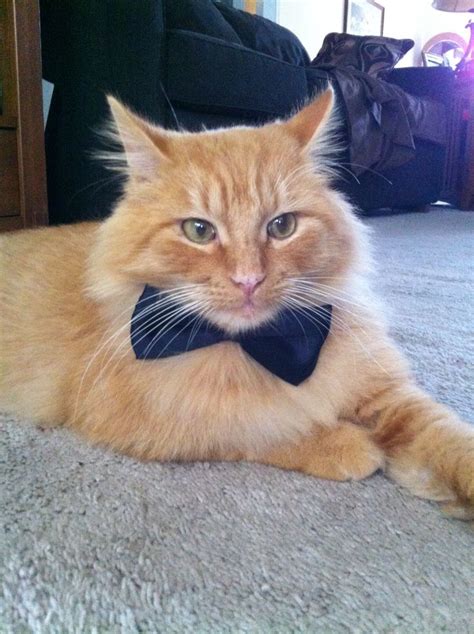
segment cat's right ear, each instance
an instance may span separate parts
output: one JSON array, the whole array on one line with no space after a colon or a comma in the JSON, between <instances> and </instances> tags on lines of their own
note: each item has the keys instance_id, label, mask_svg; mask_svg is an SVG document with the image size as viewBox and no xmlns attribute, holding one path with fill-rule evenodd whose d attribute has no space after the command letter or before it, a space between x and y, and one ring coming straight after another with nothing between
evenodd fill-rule
<instances>
[{"instance_id":1,"label":"cat's right ear","mask_svg":"<svg viewBox=\"0 0 474 634\"><path fill-rule=\"evenodd\" d=\"M289 132L295 137L303 148L311 148L322 134L324 133L331 116L334 106L334 90L330 87L321 94L295 115L284 123Z\"/></svg>"},{"instance_id":2,"label":"cat's right ear","mask_svg":"<svg viewBox=\"0 0 474 634\"><path fill-rule=\"evenodd\" d=\"M161 163L169 158L170 150L170 141L169 136L165 130L151 124L134 113L112 96L107 96L107 101L111 111L117 135L124 149L127 168L130 176L142 179L151 179L156 176Z\"/></svg>"}]
</instances>

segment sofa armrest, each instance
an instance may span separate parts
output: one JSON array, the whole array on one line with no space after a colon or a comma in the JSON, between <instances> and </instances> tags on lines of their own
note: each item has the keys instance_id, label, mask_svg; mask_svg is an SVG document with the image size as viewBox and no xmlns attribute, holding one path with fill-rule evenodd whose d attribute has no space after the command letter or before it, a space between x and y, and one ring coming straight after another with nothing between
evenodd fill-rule
<instances>
[{"instance_id":1,"label":"sofa armrest","mask_svg":"<svg viewBox=\"0 0 474 634\"><path fill-rule=\"evenodd\" d=\"M454 79L454 73L452 69L447 67L434 67L428 68L416 67L394 69L386 78L386 81L397 85L409 94L420 97L428 97L446 103L451 99Z\"/></svg>"},{"instance_id":2,"label":"sofa armrest","mask_svg":"<svg viewBox=\"0 0 474 634\"><path fill-rule=\"evenodd\" d=\"M119 98L137 112L156 122L167 125L170 114L163 90L165 76L165 46L163 0L41 0L41 11L43 76L55 85L45 133L48 187L49 215L53 224L103 217L110 212L121 193L121 184L117 178L111 180L110 172L104 164L91 157L104 149L103 142L97 133L110 116L105 96L108 92Z\"/></svg>"},{"instance_id":3,"label":"sofa armrest","mask_svg":"<svg viewBox=\"0 0 474 634\"><path fill-rule=\"evenodd\" d=\"M59 90L68 89L73 85L83 84L85 93L89 89L113 93L138 111L152 118L163 121L165 104L159 82L164 75L164 31L163 0L80 0L40 0L42 47L43 77L55 85Z\"/></svg>"}]
</instances>

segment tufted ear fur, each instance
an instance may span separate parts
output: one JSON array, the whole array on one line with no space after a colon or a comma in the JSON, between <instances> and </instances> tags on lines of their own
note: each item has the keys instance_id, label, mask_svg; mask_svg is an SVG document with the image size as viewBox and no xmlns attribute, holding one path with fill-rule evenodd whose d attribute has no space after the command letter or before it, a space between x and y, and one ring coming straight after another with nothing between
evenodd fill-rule
<instances>
[{"instance_id":1,"label":"tufted ear fur","mask_svg":"<svg viewBox=\"0 0 474 634\"><path fill-rule=\"evenodd\" d=\"M325 129L326 125L329 121L334 105L334 93L332 88L329 88L316 98L308 105L301 110L284 124L292 135L297 138L300 144L303 148L310 147Z\"/></svg>"},{"instance_id":2,"label":"tufted ear fur","mask_svg":"<svg viewBox=\"0 0 474 634\"><path fill-rule=\"evenodd\" d=\"M125 156L119 157L118 161L123 165L125 157L126 168L130 176L143 180L147 180L156 176L161 162L169 157L170 151L170 134L165 130L148 122L134 113L112 96L108 96L107 99L116 128L111 131L111 135L123 145ZM108 158L113 160L113 156Z\"/></svg>"}]
</instances>

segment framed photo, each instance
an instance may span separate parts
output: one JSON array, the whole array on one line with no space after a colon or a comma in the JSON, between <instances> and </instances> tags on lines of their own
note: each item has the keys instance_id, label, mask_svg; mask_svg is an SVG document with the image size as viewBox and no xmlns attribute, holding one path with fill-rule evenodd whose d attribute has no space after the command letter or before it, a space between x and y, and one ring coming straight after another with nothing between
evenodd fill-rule
<instances>
[{"instance_id":1,"label":"framed photo","mask_svg":"<svg viewBox=\"0 0 474 634\"><path fill-rule=\"evenodd\" d=\"M345 5L344 32L356 35L383 35L384 17L384 7L380 4L372 0L346 0Z\"/></svg>"},{"instance_id":2,"label":"framed photo","mask_svg":"<svg viewBox=\"0 0 474 634\"><path fill-rule=\"evenodd\" d=\"M254 14L260 15L273 21L276 21L277 17L277 4L278 0L218 0L228 6Z\"/></svg>"}]
</instances>

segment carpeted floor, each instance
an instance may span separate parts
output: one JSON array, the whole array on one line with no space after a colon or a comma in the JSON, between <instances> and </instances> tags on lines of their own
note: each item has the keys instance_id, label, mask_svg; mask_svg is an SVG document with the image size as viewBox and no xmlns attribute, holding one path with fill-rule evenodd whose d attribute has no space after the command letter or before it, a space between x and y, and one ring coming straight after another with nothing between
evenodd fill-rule
<instances>
[{"instance_id":1,"label":"carpeted floor","mask_svg":"<svg viewBox=\"0 0 474 634\"><path fill-rule=\"evenodd\" d=\"M172 465L144 464L91 447L64 431L40 432L25 422L18 424L6 417L1 420L1 512L3 523L0 546L0 632L75 633L91 632L230 633L403 633L474 632L473 570L474 534L471 525L444 518L434 504L414 498L379 474L361 483L336 484L257 465L207 464ZM426 389L472 421L472 291L474 214L442 210L425 214L375 218L366 221L374 230L379 288L391 309L394 334L411 359L419 379Z\"/></svg>"}]
</instances>

